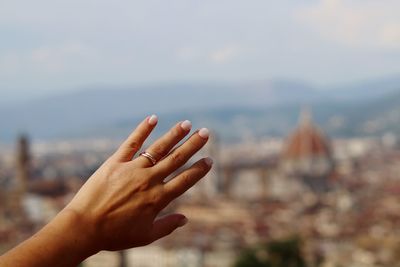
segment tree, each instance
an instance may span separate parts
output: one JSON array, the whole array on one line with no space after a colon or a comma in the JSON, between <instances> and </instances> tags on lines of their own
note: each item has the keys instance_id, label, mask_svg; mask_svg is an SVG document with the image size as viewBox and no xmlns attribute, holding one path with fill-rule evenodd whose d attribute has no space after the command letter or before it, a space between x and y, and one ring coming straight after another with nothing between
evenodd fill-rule
<instances>
[{"instance_id":1,"label":"tree","mask_svg":"<svg viewBox=\"0 0 400 267\"><path fill-rule=\"evenodd\" d=\"M273 241L260 246L254 248L246 249L242 252L236 261L233 267L305 267L307 266L301 252L301 241L297 238L287 239L289 240L277 241Z\"/></svg>"}]
</instances>

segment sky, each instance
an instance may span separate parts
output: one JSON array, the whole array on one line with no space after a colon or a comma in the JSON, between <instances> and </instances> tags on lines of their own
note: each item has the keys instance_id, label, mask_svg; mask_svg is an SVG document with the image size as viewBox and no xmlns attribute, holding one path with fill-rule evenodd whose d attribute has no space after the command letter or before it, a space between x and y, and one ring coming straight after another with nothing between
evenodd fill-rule
<instances>
[{"instance_id":1,"label":"sky","mask_svg":"<svg viewBox=\"0 0 400 267\"><path fill-rule=\"evenodd\" d=\"M0 0L0 98L26 97L104 85L112 86L187 81L229 82L283 78L301 80L321 86L353 82L400 73L400 15L400 0L262 0L241 1L237 0L148 0L144 1L124 0L58 0L13 1Z\"/></svg>"}]
</instances>

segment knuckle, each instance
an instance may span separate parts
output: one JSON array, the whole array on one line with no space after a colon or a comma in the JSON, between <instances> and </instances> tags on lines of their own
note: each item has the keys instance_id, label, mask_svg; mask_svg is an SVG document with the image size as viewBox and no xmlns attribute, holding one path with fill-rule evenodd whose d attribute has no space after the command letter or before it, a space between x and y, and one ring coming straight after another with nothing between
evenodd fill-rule
<instances>
[{"instance_id":1,"label":"knuckle","mask_svg":"<svg viewBox=\"0 0 400 267\"><path fill-rule=\"evenodd\" d=\"M177 150L175 153L171 154L171 158L173 162L179 163L184 162L184 157L182 153L181 152L177 152Z\"/></svg>"},{"instance_id":2,"label":"knuckle","mask_svg":"<svg viewBox=\"0 0 400 267\"><path fill-rule=\"evenodd\" d=\"M143 192L148 191L151 187L151 183L149 179L143 179L138 183L137 187L139 192Z\"/></svg>"},{"instance_id":3,"label":"knuckle","mask_svg":"<svg viewBox=\"0 0 400 267\"><path fill-rule=\"evenodd\" d=\"M187 174L182 174L182 175L180 180L182 185L186 187L187 186L191 184L192 176L193 175Z\"/></svg>"},{"instance_id":4,"label":"knuckle","mask_svg":"<svg viewBox=\"0 0 400 267\"><path fill-rule=\"evenodd\" d=\"M122 168L120 168L120 166L117 162L110 159L111 160L107 160L100 168L106 175L104 176L109 177L111 177L116 175L118 176L122 172Z\"/></svg>"},{"instance_id":5,"label":"knuckle","mask_svg":"<svg viewBox=\"0 0 400 267\"><path fill-rule=\"evenodd\" d=\"M190 138L187 140L187 141L190 147L193 148L197 148L199 145L197 141L196 141L194 137Z\"/></svg>"},{"instance_id":6,"label":"knuckle","mask_svg":"<svg viewBox=\"0 0 400 267\"><path fill-rule=\"evenodd\" d=\"M152 151L151 151L157 159L161 158L161 157L165 152L165 148L161 145L155 145L152 149Z\"/></svg>"},{"instance_id":7,"label":"knuckle","mask_svg":"<svg viewBox=\"0 0 400 267\"><path fill-rule=\"evenodd\" d=\"M180 136L181 136L181 135L183 131L181 128L182 127L175 127L170 130L170 134L172 138L176 138Z\"/></svg>"},{"instance_id":8,"label":"knuckle","mask_svg":"<svg viewBox=\"0 0 400 267\"><path fill-rule=\"evenodd\" d=\"M139 150L140 148L140 143L135 140L130 140L128 144L129 148L133 150Z\"/></svg>"},{"instance_id":9,"label":"knuckle","mask_svg":"<svg viewBox=\"0 0 400 267\"><path fill-rule=\"evenodd\" d=\"M157 210L160 204L160 194L157 193L158 190L153 190L151 193L150 191L146 200L146 204L145 205L148 210L153 211Z\"/></svg>"}]
</instances>

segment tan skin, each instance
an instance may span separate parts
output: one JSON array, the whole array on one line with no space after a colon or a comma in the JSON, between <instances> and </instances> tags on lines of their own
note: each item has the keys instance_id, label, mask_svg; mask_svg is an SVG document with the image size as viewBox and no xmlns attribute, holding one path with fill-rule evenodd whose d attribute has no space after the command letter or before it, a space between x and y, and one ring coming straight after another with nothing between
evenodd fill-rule
<instances>
[{"instance_id":1,"label":"tan skin","mask_svg":"<svg viewBox=\"0 0 400 267\"><path fill-rule=\"evenodd\" d=\"M67 267L76 266L85 259L103 250L114 251L147 245L171 233L176 229L186 224L187 220L183 214L171 214L158 219L158 214L173 200L189 189L211 169L212 162L210 158L201 159L166 183L164 179L182 166L198 151L205 145L208 139L208 132L205 128L192 134L180 147L174 148L190 131L190 122L179 123L147 149L159 162L153 166L150 160L142 156L135 157L145 141L157 124L157 119L154 115L143 120L114 154L91 176L68 205L48 224L32 237L0 257L0 267L35 267L52 266Z\"/></svg>"}]
</instances>

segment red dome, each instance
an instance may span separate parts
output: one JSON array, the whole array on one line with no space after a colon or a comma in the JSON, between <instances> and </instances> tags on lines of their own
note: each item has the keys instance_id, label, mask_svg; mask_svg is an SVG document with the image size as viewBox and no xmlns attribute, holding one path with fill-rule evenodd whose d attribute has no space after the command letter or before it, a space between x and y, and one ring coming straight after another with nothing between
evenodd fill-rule
<instances>
[{"instance_id":1,"label":"red dome","mask_svg":"<svg viewBox=\"0 0 400 267\"><path fill-rule=\"evenodd\" d=\"M303 112L299 127L295 130L293 134L288 138L283 154L284 159L291 160L297 160L307 158L331 157L331 153L330 146L328 141L322 133L312 122L309 113Z\"/></svg>"},{"instance_id":2,"label":"red dome","mask_svg":"<svg viewBox=\"0 0 400 267\"><path fill-rule=\"evenodd\" d=\"M290 137L289 137L283 152L282 167L285 173L290 176L299 178L314 191L319 192L326 192L330 187L329 179L333 172L335 166L329 143L322 133L312 122L310 113L306 112L303 112L299 126Z\"/></svg>"}]
</instances>

